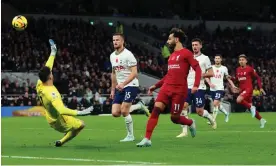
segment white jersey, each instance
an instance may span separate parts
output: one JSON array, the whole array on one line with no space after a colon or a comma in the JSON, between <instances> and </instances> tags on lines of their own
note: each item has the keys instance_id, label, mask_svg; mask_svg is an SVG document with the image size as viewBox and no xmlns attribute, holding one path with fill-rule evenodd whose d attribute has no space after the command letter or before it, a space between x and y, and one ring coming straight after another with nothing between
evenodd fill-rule
<instances>
[{"instance_id":1,"label":"white jersey","mask_svg":"<svg viewBox=\"0 0 276 166\"><path fill-rule=\"evenodd\" d=\"M137 65L137 61L132 52L125 48L124 49L120 54L116 55L115 50L110 56L110 61L112 65L113 70L115 70L117 83L119 84L125 82L130 75L131 73L130 67L136 66ZM136 78L134 78L130 83L125 86L126 87L130 86L134 87L138 87L139 85L138 79Z\"/></svg>"},{"instance_id":2,"label":"white jersey","mask_svg":"<svg viewBox=\"0 0 276 166\"><path fill-rule=\"evenodd\" d=\"M200 67L202 71L202 73L206 73L208 69L210 69L212 67L209 57L203 54L201 54L197 56L194 55L194 57L199 63ZM191 89L193 88L195 79L195 72L191 66L190 68L187 81L188 83L188 88ZM200 81L200 85L199 85L198 89L205 90L206 90L206 87L204 78L202 77Z\"/></svg>"},{"instance_id":3,"label":"white jersey","mask_svg":"<svg viewBox=\"0 0 276 166\"><path fill-rule=\"evenodd\" d=\"M211 77L210 79L211 83L215 85L215 88L210 88L211 91L224 90L224 77L229 76L228 71L227 67L226 67L222 65L218 67L214 65L212 66L214 73L214 77Z\"/></svg>"}]
</instances>

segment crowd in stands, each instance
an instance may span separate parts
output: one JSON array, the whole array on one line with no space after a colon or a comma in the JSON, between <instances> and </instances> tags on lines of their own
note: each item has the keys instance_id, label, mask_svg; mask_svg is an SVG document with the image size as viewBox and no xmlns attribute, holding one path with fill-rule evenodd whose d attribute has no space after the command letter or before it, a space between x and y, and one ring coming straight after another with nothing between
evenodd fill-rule
<instances>
[{"instance_id":1,"label":"crowd in stands","mask_svg":"<svg viewBox=\"0 0 276 166\"><path fill-rule=\"evenodd\" d=\"M158 18L181 19L186 19L193 20L197 19L210 20L247 21L276 22L274 5L267 2L259 3L258 1L250 3L258 8L249 8L247 4L236 1L221 3L214 5L206 5L207 1L205 3L203 0L194 2L190 2L189 0L181 1L173 1L165 0L161 2L156 0L148 1L129 1L125 0L119 1L94 1L80 0L76 1L72 0L62 1L28 1L30 2L11 0L4 0L5 3L9 3L19 10L24 13L55 14L85 15L92 15L130 17L143 17ZM196 8L190 7L196 4ZM217 3L213 1L209 3Z\"/></svg>"},{"instance_id":2,"label":"crowd in stands","mask_svg":"<svg viewBox=\"0 0 276 166\"><path fill-rule=\"evenodd\" d=\"M57 42L59 49L55 62L53 73L55 80L55 84L61 93L67 95L64 99L65 103L72 108L84 106L101 104L105 102L110 103L110 101L100 101L99 98L104 94L109 94L111 82L110 78L111 66L109 60L109 56L113 49L111 37L113 32L108 28L101 24L95 25L79 20L49 20L43 19L36 20L29 18L29 25L25 32L15 32L9 25L2 24L2 41L1 45L2 53L2 60L1 62L2 70L17 71L23 72L39 70L48 58L50 52L47 39L52 38ZM275 49L276 31L267 33L256 30L249 31L245 29L220 29L219 27L213 32L206 31L203 23L199 26L184 28L190 40L195 37L199 37L203 42L203 53L210 56L211 61L216 53L222 54L224 58L224 63L229 69L230 74L234 75L235 69L238 65L237 58L238 54L245 53L249 58L249 64L255 68L262 79L264 90L268 93L265 97L256 95L254 102L265 107L265 110L271 110L276 111L275 99L276 93L276 68ZM166 62L160 55L156 55L148 50L136 45L132 44L128 41L126 46L133 52L138 61L139 70L161 78L165 75L167 69ZM7 78L3 78L1 84L1 88L2 94L25 94L15 98L14 102L6 102L5 98L2 98L3 103L8 103L8 105L35 105L33 98L35 98L35 83L27 83L20 85L16 82L11 83ZM147 25L138 25L143 28L143 32L150 34L154 34L156 38L165 41L169 28L164 31L160 30L155 26ZM233 94L229 92L224 99L234 102L235 98ZM146 93L146 88L141 88L142 93ZM79 104L74 103L76 98ZM189 40L186 45L190 46Z\"/></svg>"}]
</instances>

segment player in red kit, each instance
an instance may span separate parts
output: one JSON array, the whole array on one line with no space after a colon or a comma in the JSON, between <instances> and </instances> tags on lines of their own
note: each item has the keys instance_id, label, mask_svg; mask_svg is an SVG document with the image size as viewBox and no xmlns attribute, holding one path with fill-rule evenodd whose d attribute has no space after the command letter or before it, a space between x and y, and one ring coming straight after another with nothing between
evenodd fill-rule
<instances>
[{"instance_id":1,"label":"player in red kit","mask_svg":"<svg viewBox=\"0 0 276 166\"><path fill-rule=\"evenodd\" d=\"M149 95L156 89L161 87L161 88L155 102L155 104L150 117L147 124L145 138L141 142L137 144L137 147L144 147L151 146L151 136L156 125L157 125L160 112L164 111L165 107L170 104L171 108L171 121L176 124L188 125L193 138L196 134L195 121L180 115L185 101L188 93L187 81L187 77L191 66L195 70L196 74L194 83L194 87L192 89L192 93L196 92L200 83L201 75L201 70L198 61L194 59L192 52L185 48L183 48L182 42L185 40L186 36L182 30L177 28L173 28L170 33L167 43L170 48L174 51L170 56L168 63L168 71L165 77L157 83L149 88Z\"/></svg>"},{"instance_id":2,"label":"player in red kit","mask_svg":"<svg viewBox=\"0 0 276 166\"><path fill-rule=\"evenodd\" d=\"M239 84L239 93L240 93L236 101L240 104L244 106L251 111L252 117L254 117L259 120L261 125L260 128L264 128L266 121L266 120L262 118L258 111L257 111L255 106L253 106L252 101L253 88L252 79L255 78L257 79L257 82L260 89L261 93L265 95L265 91L262 88L261 79L258 75L253 68L247 65L247 57L243 54L239 56L239 60L240 68L239 66L236 70L236 76L235 80L238 80ZM234 90L234 92L238 90L233 87L232 87Z\"/></svg>"}]
</instances>

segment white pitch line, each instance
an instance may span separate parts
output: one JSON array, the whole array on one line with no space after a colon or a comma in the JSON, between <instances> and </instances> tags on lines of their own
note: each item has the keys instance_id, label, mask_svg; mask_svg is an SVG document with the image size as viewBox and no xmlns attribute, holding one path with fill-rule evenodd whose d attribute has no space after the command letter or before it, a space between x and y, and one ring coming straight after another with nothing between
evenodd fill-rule
<instances>
[{"instance_id":1,"label":"white pitch line","mask_svg":"<svg viewBox=\"0 0 276 166\"><path fill-rule=\"evenodd\" d=\"M148 162L136 161L132 161L114 160L108 160L90 159L72 158L61 158L43 157L25 156L11 156L3 155L0 157L5 158L22 159L42 160L51 160L68 161L75 161L90 162L94 162L111 163L120 163L133 164L150 165L163 165L167 163L156 163Z\"/></svg>"},{"instance_id":2,"label":"white pitch line","mask_svg":"<svg viewBox=\"0 0 276 166\"><path fill-rule=\"evenodd\" d=\"M242 132L247 133L276 133L276 130L260 130L252 131L232 130L213 130L209 129L211 130L196 130L199 132L216 132L233 133L244 133ZM86 128L83 130L95 131L99 131L99 130L101 131L102 130L110 132L125 131L125 129L101 129L97 128L93 129ZM54 130L51 128L18 128L16 129L23 130ZM135 129L135 131L143 131L146 129ZM164 131L180 131L178 130L161 130ZM5 132L5 129L2 129L2 131L4 130Z\"/></svg>"}]
</instances>

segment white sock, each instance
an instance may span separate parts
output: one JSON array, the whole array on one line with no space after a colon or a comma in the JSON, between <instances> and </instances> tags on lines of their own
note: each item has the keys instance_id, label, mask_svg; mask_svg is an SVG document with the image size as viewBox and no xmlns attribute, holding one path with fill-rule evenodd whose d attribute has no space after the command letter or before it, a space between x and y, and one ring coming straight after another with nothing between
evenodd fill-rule
<instances>
[{"instance_id":1,"label":"white sock","mask_svg":"<svg viewBox=\"0 0 276 166\"><path fill-rule=\"evenodd\" d=\"M135 110L141 109L142 108L141 104L137 103L139 104L131 105L129 112L130 112L130 113L134 111Z\"/></svg>"},{"instance_id":2,"label":"white sock","mask_svg":"<svg viewBox=\"0 0 276 166\"><path fill-rule=\"evenodd\" d=\"M222 104L220 104L219 109L223 114L224 112L224 115L228 115L228 113L225 108L224 108Z\"/></svg>"},{"instance_id":3,"label":"white sock","mask_svg":"<svg viewBox=\"0 0 276 166\"><path fill-rule=\"evenodd\" d=\"M214 121L212 116L211 116L207 110L204 110L203 115L204 118L208 119L210 123L214 123L212 122Z\"/></svg>"},{"instance_id":4,"label":"white sock","mask_svg":"<svg viewBox=\"0 0 276 166\"><path fill-rule=\"evenodd\" d=\"M131 115L130 114L126 116L125 119L126 127L128 136L133 136L133 123Z\"/></svg>"},{"instance_id":5,"label":"white sock","mask_svg":"<svg viewBox=\"0 0 276 166\"><path fill-rule=\"evenodd\" d=\"M215 120L217 116L218 112L218 107L214 106L213 113L213 119Z\"/></svg>"},{"instance_id":6,"label":"white sock","mask_svg":"<svg viewBox=\"0 0 276 166\"><path fill-rule=\"evenodd\" d=\"M186 116L184 117L188 118L188 111L186 110L182 110L181 114L179 115L182 116ZM188 130L187 125L181 125L183 131L181 132L186 133L187 133L187 128Z\"/></svg>"}]
</instances>

